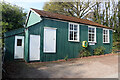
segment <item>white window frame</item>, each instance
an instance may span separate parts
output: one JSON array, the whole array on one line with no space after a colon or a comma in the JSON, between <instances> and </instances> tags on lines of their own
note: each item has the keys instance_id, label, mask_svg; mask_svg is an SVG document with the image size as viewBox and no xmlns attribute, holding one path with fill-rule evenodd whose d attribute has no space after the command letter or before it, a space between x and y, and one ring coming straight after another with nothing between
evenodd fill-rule
<instances>
[{"instance_id":1,"label":"white window frame","mask_svg":"<svg viewBox=\"0 0 120 80\"><path fill-rule=\"evenodd\" d=\"M103 29L103 43L110 43L109 34L110 36L109 32L109 29ZM104 35L108 35L108 39L107 37L108 41L107 39L108 42L104 42ZM107 30L108 34L104 34L104 30Z\"/></svg>"},{"instance_id":2,"label":"white window frame","mask_svg":"<svg viewBox=\"0 0 120 80\"><path fill-rule=\"evenodd\" d=\"M92 43L96 43L96 27L90 26L88 26L88 42L90 43L91 42ZM89 41L89 28L94 28L95 32L94 30L94 41Z\"/></svg>"},{"instance_id":3,"label":"white window frame","mask_svg":"<svg viewBox=\"0 0 120 80\"><path fill-rule=\"evenodd\" d=\"M69 23L69 25L68 25L68 41L79 42L79 24L76 23ZM70 24L77 25L77 28L78 30L77 31L78 33L77 33L77 40L74 40L74 36L73 36L73 40L70 40L70 32L71 30L70 30ZM74 35L74 32L73 32L73 35ZM73 31L74 31L74 30Z\"/></svg>"}]
</instances>

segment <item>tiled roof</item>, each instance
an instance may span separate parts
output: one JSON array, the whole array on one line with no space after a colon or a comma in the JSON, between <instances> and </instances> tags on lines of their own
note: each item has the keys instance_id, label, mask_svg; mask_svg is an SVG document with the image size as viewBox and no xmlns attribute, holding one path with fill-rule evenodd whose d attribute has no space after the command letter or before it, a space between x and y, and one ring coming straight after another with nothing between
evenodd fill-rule
<instances>
[{"instance_id":1,"label":"tiled roof","mask_svg":"<svg viewBox=\"0 0 120 80\"><path fill-rule=\"evenodd\" d=\"M85 19L78 18L69 16L67 16L60 14L49 12L41 10L30 8L33 10L41 16L43 17L55 19L66 21L74 22L88 25L91 25L104 28L113 29L111 28L98 23Z\"/></svg>"}]
</instances>

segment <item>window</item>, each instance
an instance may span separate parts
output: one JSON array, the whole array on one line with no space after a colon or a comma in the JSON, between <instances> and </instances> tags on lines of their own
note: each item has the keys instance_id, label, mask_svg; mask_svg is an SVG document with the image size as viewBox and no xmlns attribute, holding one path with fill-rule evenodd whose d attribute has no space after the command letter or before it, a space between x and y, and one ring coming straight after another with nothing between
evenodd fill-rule
<instances>
[{"instance_id":1,"label":"window","mask_svg":"<svg viewBox=\"0 0 120 80\"><path fill-rule=\"evenodd\" d=\"M17 46L22 46L22 39L17 39Z\"/></svg>"},{"instance_id":2,"label":"window","mask_svg":"<svg viewBox=\"0 0 120 80\"><path fill-rule=\"evenodd\" d=\"M79 24L71 23L69 23L69 36L68 34L69 38L68 36L69 39L67 40L72 41L79 41Z\"/></svg>"},{"instance_id":3,"label":"window","mask_svg":"<svg viewBox=\"0 0 120 80\"><path fill-rule=\"evenodd\" d=\"M94 27L90 27L89 25L88 30L88 42L96 42L96 28Z\"/></svg>"},{"instance_id":4,"label":"window","mask_svg":"<svg viewBox=\"0 0 120 80\"><path fill-rule=\"evenodd\" d=\"M107 29L103 29L103 43L109 43L109 30Z\"/></svg>"}]
</instances>

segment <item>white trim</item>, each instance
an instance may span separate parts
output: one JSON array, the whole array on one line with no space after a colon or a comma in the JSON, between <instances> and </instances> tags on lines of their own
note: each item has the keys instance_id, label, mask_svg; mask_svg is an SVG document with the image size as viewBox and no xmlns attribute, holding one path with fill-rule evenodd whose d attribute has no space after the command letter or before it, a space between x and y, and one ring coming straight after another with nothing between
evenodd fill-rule
<instances>
[{"instance_id":1,"label":"white trim","mask_svg":"<svg viewBox=\"0 0 120 80\"><path fill-rule=\"evenodd\" d=\"M97 43L96 40L96 27L92 26L88 26L88 42ZM89 41L89 28L94 28L95 32L94 35L95 33L94 40L95 41Z\"/></svg>"},{"instance_id":2,"label":"white trim","mask_svg":"<svg viewBox=\"0 0 120 80\"><path fill-rule=\"evenodd\" d=\"M41 15L40 15L33 10L31 8L27 14L27 18L25 22L25 26L24 27L28 26L27 25L28 20L31 12L35 13L35 14L41 18L40 22L42 20Z\"/></svg>"},{"instance_id":3,"label":"white trim","mask_svg":"<svg viewBox=\"0 0 120 80\"><path fill-rule=\"evenodd\" d=\"M89 26L95 27L98 28L103 29L103 27L97 27L93 25L88 25L83 23L83 24L75 22L70 21L72 22L60 20L56 19L46 18L44 19L49 19L57 21L65 22L70 23L75 23L80 25ZM108 30L112 30L114 29L110 29ZM107 29L109 28L104 28Z\"/></svg>"},{"instance_id":4,"label":"white trim","mask_svg":"<svg viewBox=\"0 0 120 80\"><path fill-rule=\"evenodd\" d=\"M30 8L30 10L40 17L42 16Z\"/></svg>"},{"instance_id":5,"label":"white trim","mask_svg":"<svg viewBox=\"0 0 120 80\"><path fill-rule=\"evenodd\" d=\"M80 38L79 40L79 31L80 33L79 28L79 24L75 23L73 23L69 22L68 27L68 41L77 42L79 42ZM70 24L77 25L77 30L78 28L77 33L78 31L77 36L78 40L72 40L71 41L69 37L70 33ZM74 39L74 37L73 35L73 39ZM74 35L74 33L72 34Z\"/></svg>"},{"instance_id":6,"label":"white trim","mask_svg":"<svg viewBox=\"0 0 120 80\"><path fill-rule=\"evenodd\" d=\"M58 28L48 27L44 27L44 29L56 29Z\"/></svg>"},{"instance_id":7,"label":"white trim","mask_svg":"<svg viewBox=\"0 0 120 80\"><path fill-rule=\"evenodd\" d=\"M103 43L110 43L110 39L109 34L110 36L109 29L103 28L103 32L102 30L103 34L103 38L102 36L103 39ZM109 31L108 32L108 42L104 42L104 34L105 36L104 31L105 30Z\"/></svg>"},{"instance_id":8,"label":"white trim","mask_svg":"<svg viewBox=\"0 0 120 80\"><path fill-rule=\"evenodd\" d=\"M28 26L27 25L28 19L31 12L30 9L28 13L27 12L27 17L25 22L25 26L24 27Z\"/></svg>"}]
</instances>

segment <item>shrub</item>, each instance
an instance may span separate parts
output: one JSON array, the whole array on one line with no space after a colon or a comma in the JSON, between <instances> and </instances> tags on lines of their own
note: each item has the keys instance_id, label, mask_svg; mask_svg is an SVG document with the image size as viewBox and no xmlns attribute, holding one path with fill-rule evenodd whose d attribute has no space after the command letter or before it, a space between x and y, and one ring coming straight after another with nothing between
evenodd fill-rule
<instances>
[{"instance_id":1,"label":"shrub","mask_svg":"<svg viewBox=\"0 0 120 80\"><path fill-rule=\"evenodd\" d=\"M63 59L66 61L68 60L68 55Z\"/></svg>"},{"instance_id":2,"label":"shrub","mask_svg":"<svg viewBox=\"0 0 120 80\"><path fill-rule=\"evenodd\" d=\"M106 49L102 46L100 47L98 47L94 49L94 55L103 55L105 50Z\"/></svg>"},{"instance_id":3,"label":"shrub","mask_svg":"<svg viewBox=\"0 0 120 80\"><path fill-rule=\"evenodd\" d=\"M86 57L91 56L90 52L86 49L88 48L82 48L80 51L79 57Z\"/></svg>"},{"instance_id":4,"label":"shrub","mask_svg":"<svg viewBox=\"0 0 120 80\"><path fill-rule=\"evenodd\" d=\"M112 53L116 53L119 49L120 51L120 42L113 42Z\"/></svg>"}]
</instances>

